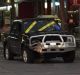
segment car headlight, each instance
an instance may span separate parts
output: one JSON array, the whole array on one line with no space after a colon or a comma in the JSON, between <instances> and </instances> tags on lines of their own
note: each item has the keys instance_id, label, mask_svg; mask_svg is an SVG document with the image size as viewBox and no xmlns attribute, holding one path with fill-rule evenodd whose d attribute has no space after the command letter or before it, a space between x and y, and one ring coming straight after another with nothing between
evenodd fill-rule
<instances>
[{"instance_id":1,"label":"car headlight","mask_svg":"<svg viewBox=\"0 0 80 75\"><path fill-rule=\"evenodd\" d=\"M64 47L62 45L58 45L59 49L60 48Z\"/></svg>"},{"instance_id":2,"label":"car headlight","mask_svg":"<svg viewBox=\"0 0 80 75\"><path fill-rule=\"evenodd\" d=\"M60 48L64 47L66 46L62 43L59 45L57 46Z\"/></svg>"},{"instance_id":3,"label":"car headlight","mask_svg":"<svg viewBox=\"0 0 80 75\"><path fill-rule=\"evenodd\" d=\"M44 48L48 48L48 45L44 45Z\"/></svg>"}]
</instances>

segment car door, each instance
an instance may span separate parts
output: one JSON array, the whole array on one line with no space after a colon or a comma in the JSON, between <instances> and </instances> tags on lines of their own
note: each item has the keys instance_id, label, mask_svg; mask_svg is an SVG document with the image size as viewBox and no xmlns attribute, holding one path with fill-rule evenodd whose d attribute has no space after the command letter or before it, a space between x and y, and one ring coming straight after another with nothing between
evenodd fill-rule
<instances>
[{"instance_id":1,"label":"car door","mask_svg":"<svg viewBox=\"0 0 80 75\"><path fill-rule=\"evenodd\" d=\"M20 54L21 52L21 30L22 32L21 27L22 29L21 24L20 22L13 22L10 33L9 39L9 43L10 49L13 54Z\"/></svg>"}]
</instances>

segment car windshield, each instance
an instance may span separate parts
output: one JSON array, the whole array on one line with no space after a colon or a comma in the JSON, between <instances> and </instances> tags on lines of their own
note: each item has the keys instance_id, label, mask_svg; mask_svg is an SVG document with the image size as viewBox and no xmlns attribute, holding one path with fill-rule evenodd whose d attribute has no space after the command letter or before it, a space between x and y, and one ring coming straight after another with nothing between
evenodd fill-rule
<instances>
[{"instance_id":1,"label":"car windshield","mask_svg":"<svg viewBox=\"0 0 80 75\"><path fill-rule=\"evenodd\" d=\"M55 27L54 27L56 24L54 19L35 19L33 20L28 20L24 22L24 27L25 33L31 32L42 31L50 31L55 30Z\"/></svg>"},{"instance_id":2,"label":"car windshield","mask_svg":"<svg viewBox=\"0 0 80 75\"><path fill-rule=\"evenodd\" d=\"M49 41L57 41L61 42L61 38L58 36L46 36L44 42Z\"/></svg>"}]
</instances>

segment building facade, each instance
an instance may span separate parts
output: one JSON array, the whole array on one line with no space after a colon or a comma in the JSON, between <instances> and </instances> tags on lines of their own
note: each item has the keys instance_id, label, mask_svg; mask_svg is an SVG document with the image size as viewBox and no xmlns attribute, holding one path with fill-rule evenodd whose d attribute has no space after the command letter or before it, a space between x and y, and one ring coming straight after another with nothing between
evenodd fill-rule
<instances>
[{"instance_id":1,"label":"building facade","mask_svg":"<svg viewBox=\"0 0 80 75\"><path fill-rule=\"evenodd\" d=\"M68 12L69 16L68 18L69 20L72 15L74 22L76 25L80 25L80 21L79 23L80 19L80 0L69 0L68 8ZM70 15L71 15L71 16L70 17Z\"/></svg>"},{"instance_id":2,"label":"building facade","mask_svg":"<svg viewBox=\"0 0 80 75\"><path fill-rule=\"evenodd\" d=\"M68 23L72 20L69 19L73 19L73 22L77 24L77 25L80 24L79 21L80 19L79 14L80 16L79 10L80 12L80 0L2 0L1 5L3 2L3 6L0 6L0 16L2 16L1 22L3 18L4 22L4 24L10 24L10 20L12 19L16 19L16 18L20 19L31 18L37 17L39 15L53 15L55 14L59 16L64 22Z\"/></svg>"},{"instance_id":3,"label":"building facade","mask_svg":"<svg viewBox=\"0 0 80 75\"><path fill-rule=\"evenodd\" d=\"M47 15L48 14L49 15L49 14L51 15L52 14L54 15L56 13L58 16L60 15L60 0L30 0L28 1L28 0L24 1L23 2L19 3L19 18L22 18L22 17L25 18L25 17L27 18L27 17L35 17L39 15ZM64 1L64 8L66 8L67 5L66 5L66 0ZM25 14L26 12L27 14ZM25 8L23 9L23 8ZM24 11L22 12L22 11ZM25 10L24 9L25 9ZM25 14L25 15L24 15Z\"/></svg>"}]
</instances>

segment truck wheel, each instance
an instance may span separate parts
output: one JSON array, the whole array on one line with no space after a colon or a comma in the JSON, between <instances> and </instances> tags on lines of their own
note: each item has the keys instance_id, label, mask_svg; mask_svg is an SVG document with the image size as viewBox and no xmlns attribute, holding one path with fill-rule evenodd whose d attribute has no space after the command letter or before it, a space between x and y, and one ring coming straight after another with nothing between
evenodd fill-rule
<instances>
[{"instance_id":1,"label":"truck wheel","mask_svg":"<svg viewBox=\"0 0 80 75\"><path fill-rule=\"evenodd\" d=\"M26 63L32 63L33 62L33 58L31 52L29 51L23 50L22 54L22 58L25 64Z\"/></svg>"},{"instance_id":2,"label":"truck wheel","mask_svg":"<svg viewBox=\"0 0 80 75\"><path fill-rule=\"evenodd\" d=\"M74 61L75 57L75 51L72 51L64 53L63 58L64 62L68 63L72 63Z\"/></svg>"},{"instance_id":3,"label":"truck wheel","mask_svg":"<svg viewBox=\"0 0 80 75\"><path fill-rule=\"evenodd\" d=\"M7 60L12 60L13 59L13 55L10 51L9 47L6 45L4 51L4 58Z\"/></svg>"}]
</instances>

